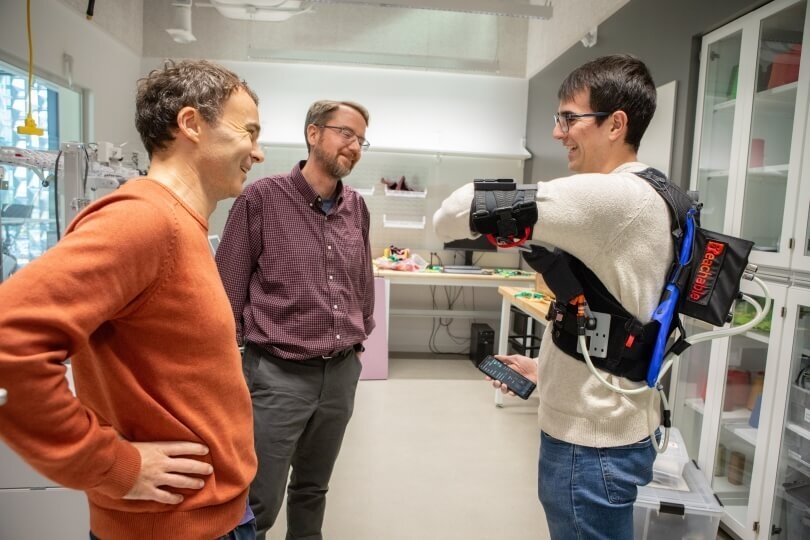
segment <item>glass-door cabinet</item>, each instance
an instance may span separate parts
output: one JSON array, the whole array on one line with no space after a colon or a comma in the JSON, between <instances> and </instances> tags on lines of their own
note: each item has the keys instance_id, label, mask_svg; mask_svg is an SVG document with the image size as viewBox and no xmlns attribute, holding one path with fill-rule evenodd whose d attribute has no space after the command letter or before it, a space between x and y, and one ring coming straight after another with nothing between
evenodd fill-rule
<instances>
[{"instance_id":1,"label":"glass-door cabinet","mask_svg":"<svg viewBox=\"0 0 810 540\"><path fill-rule=\"evenodd\" d=\"M700 393L685 404L693 403L703 407L700 439L697 462L709 479L711 488L724 507L724 514L721 519L726 527L743 540L754 540L757 536L760 509L763 499L764 473L771 445L768 435L773 401L778 390L776 385L783 326L781 322L787 291L787 284L768 282L767 287L773 302L767 316L756 326L743 333L710 341L711 349L705 387L696 386ZM754 318L756 310L746 302L738 300L734 306L731 327L741 326ZM741 291L762 304L764 300L764 291L754 283L743 280ZM680 427L684 420L675 417L675 425Z\"/></svg>"},{"instance_id":2,"label":"glass-door cabinet","mask_svg":"<svg viewBox=\"0 0 810 540\"><path fill-rule=\"evenodd\" d=\"M706 402L708 386L708 379L712 341L705 341L691 346L680 355L673 368L673 380L678 382L674 385L672 400L672 411L674 424L679 430L684 441L689 458L698 461L701 438L706 412ZM687 336L693 336L712 329L710 324L686 317L683 322L685 331Z\"/></svg>"},{"instance_id":3,"label":"glass-door cabinet","mask_svg":"<svg viewBox=\"0 0 810 540\"><path fill-rule=\"evenodd\" d=\"M796 222L794 231L795 245L792 255L791 267L797 270L810 273L810 182L807 177L810 172L810 137L806 136L804 142L804 148L802 160L802 180L800 180L799 192L796 203ZM810 109L804 121L806 125L810 125Z\"/></svg>"},{"instance_id":4,"label":"glass-door cabinet","mask_svg":"<svg viewBox=\"0 0 810 540\"><path fill-rule=\"evenodd\" d=\"M702 42L698 108L691 187L698 190L704 205L702 223L704 227L755 241L751 261L763 265L785 267L790 263L798 191L810 76L807 69L801 69L807 53L801 48L807 25L806 0L776 0L705 36Z\"/></svg>"},{"instance_id":5,"label":"glass-door cabinet","mask_svg":"<svg viewBox=\"0 0 810 540\"><path fill-rule=\"evenodd\" d=\"M742 123L744 112L737 100L742 32L741 28L726 28L710 42L704 42L702 81L702 114L699 118L700 139L695 138L698 149L697 169L693 175L697 182L696 188L704 205L701 214L702 226L710 230L721 231L731 229L731 215L726 213L726 203L729 193L729 178L737 175L736 162L732 155L732 143L735 127Z\"/></svg>"},{"instance_id":6,"label":"glass-door cabinet","mask_svg":"<svg viewBox=\"0 0 810 540\"><path fill-rule=\"evenodd\" d=\"M774 422L772 426L770 440L776 454L770 459L766 475L766 491L773 493L772 503L763 504L763 523L768 525L762 537L789 540L802 540L810 538L810 288L791 287L787 301L785 328L793 333L785 336L780 356L781 370L779 374L781 392L777 394L774 406Z\"/></svg>"}]
</instances>

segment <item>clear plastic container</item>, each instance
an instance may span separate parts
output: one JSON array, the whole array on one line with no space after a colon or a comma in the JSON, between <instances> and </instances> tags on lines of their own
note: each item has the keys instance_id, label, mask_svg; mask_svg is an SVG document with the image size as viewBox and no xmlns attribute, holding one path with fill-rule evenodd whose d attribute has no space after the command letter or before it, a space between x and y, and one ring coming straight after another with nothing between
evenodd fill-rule
<instances>
[{"instance_id":1,"label":"clear plastic container","mask_svg":"<svg viewBox=\"0 0 810 540\"><path fill-rule=\"evenodd\" d=\"M666 485L673 485L678 483L682 477L684 468L689 461L687 449L681 434L678 429L674 427L670 429L667 449L662 453L658 455L654 463L653 470L653 482Z\"/></svg>"},{"instance_id":2,"label":"clear plastic container","mask_svg":"<svg viewBox=\"0 0 810 540\"><path fill-rule=\"evenodd\" d=\"M692 461L683 468L683 478L688 487L688 491L656 486L655 484L639 487L637 500L634 506L634 540L668 540L699 539L715 539L723 510L703 474Z\"/></svg>"}]
</instances>

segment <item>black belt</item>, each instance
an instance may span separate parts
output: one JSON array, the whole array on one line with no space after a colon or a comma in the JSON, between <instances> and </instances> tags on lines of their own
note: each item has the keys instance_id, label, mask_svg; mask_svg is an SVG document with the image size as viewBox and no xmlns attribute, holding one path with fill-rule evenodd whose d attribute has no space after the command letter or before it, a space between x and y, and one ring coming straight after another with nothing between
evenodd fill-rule
<instances>
[{"instance_id":1,"label":"black belt","mask_svg":"<svg viewBox=\"0 0 810 540\"><path fill-rule=\"evenodd\" d=\"M327 360L339 358L342 358L346 356L351 352L355 350L354 346L351 346L344 349L338 351L332 352L327 355L323 355L312 358L316 360L320 359Z\"/></svg>"},{"instance_id":2,"label":"black belt","mask_svg":"<svg viewBox=\"0 0 810 540\"><path fill-rule=\"evenodd\" d=\"M326 360L342 358L346 356L351 352L357 350L357 346L350 346L343 349L331 352L327 354L304 359L302 360ZM253 347L262 353L273 356L282 359L275 356L264 348L252 342L248 341L245 347Z\"/></svg>"}]
</instances>

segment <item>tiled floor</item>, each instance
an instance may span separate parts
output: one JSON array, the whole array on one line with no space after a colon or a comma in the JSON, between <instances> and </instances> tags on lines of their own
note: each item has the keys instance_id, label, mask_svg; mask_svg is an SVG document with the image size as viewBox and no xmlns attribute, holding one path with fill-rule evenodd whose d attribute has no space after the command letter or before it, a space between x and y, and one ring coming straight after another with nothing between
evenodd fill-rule
<instances>
[{"instance_id":1,"label":"tiled floor","mask_svg":"<svg viewBox=\"0 0 810 540\"><path fill-rule=\"evenodd\" d=\"M355 410L330 488L323 534L327 540L544 540L548 538L544 514L536 496L537 444L536 397L525 401L507 396L503 409L494 407L493 391L468 359L421 359L392 357L388 381L360 381ZM267 535L267 540L284 540L285 527L284 509L277 524ZM731 538L721 532L717 538Z\"/></svg>"},{"instance_id":2,"label":"tiled floor","mask_svg":"<svg viewBox=\"0 0 810 540\"><path fill-rule=\"evenodd\" d=\"M474 540L531 538L541 540L547 537L544 515L536 496L536 464L537 454L536 399L506 398L504 409L494 407L494 392L468 359L440 359L420 360L396 358L391 360L389 380L360 381L354 413L331 483L324 526L324 537L330 540ZM284 518L282 514L278 523L267 535L267 540L284 540Z\"/></svg>"}]
</instances>

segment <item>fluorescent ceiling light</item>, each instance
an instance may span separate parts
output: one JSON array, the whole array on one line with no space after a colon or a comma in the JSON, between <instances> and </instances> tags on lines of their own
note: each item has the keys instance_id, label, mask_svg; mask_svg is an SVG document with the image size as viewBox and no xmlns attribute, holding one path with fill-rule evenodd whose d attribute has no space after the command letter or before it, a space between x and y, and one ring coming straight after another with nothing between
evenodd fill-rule
<instances>
[{"instance_id":1,"label":"fluorescent ceiling light","mask_svg":"<svg viewBox=\"0 0 810 540\"><path fill-rule=\"evenodd\" d=\"M233 19L250 20L272 22L282 22L294 16L311 10L310 2L303 0L251 0L247 3L243 0L211 0L211 5L216 8L219 13L225 17Z\"/></svg>"},{"instance_id":2,"label":"fluorescent ceiling light","mask_svg":"<svg viewBox=\"0 0 810 540\"><path fill-rule=\"evenodd\" d=\"M506 16L546 19L552 18L553 10L550 1L543 5L535 5L526 0L383 0L379 1L367 0L310 0L315 3L337 3L385 7L411 8L418 9L426 9Z\"/></svg>"},{"instance_id":3,"label":"fluorescent ceiling light","mask_svg":"<svg viewBox=\"0 0 810 540\"><path fill-rule=\"evenodd\" d=\"M251 59L272 60L334 64L339 63L376 65L394 67L467 71L472 72L488 72L497 71L499 66L497 60L490 60L471 58L459 58L378 52L322 50L265 49L255 48L249 48L247 56Z\"/></svg>"},{"instance_id":4,"label":"fluorescent ceiling light","mask_svg":"<svg viewBox=\"0 0 810 540\"><path fill-rule=\"evenodd\" d=\"M534 5L528 0L357 0L210 0L210 3L197 5L216 8L222 16L233 19L264 21L284 21L295 15L311 11L314 3L348 4L375 7L385 7L423 9L469 13L542 19L551 19L553 11L550 0L543 5Z\"/></svg>"}]
</instances>

